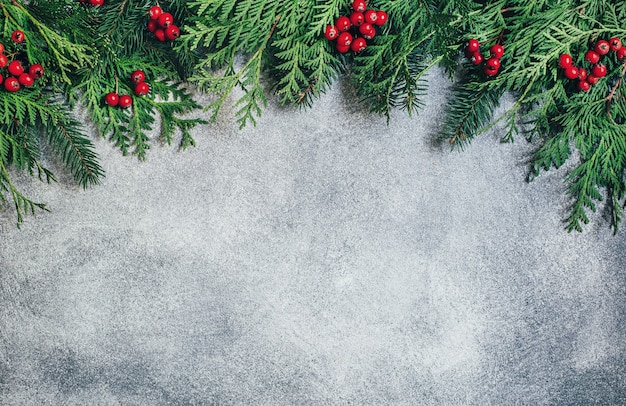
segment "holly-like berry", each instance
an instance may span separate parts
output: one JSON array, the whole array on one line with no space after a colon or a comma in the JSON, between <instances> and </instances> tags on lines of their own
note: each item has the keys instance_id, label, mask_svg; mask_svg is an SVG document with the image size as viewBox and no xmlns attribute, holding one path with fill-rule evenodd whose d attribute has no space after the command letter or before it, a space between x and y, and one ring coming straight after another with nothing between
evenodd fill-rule
<instances>
[{"instance_id":1,"label":"holly-like berry","mask_svg":"<svg viewBox=\"0 0 626 406\"><path fill-rule=\"evenodd\" d=\"M178 26L171 24L173 25L171 25L165 29L165 36L167 40L173 41L180 37L180 30Z\"/></svg>"},{"instance_id":2,"label":"holly-like berry","mask_svg":"<svg viewBox=\"0 0 626 406\"><path fill-rule=\"evenodd\" d=\"M0 74L0 84L2 84L4 80L4 78L2 74Z\"/></svg>"},{"instance_id":3,"label":"holly-like berry","mask_svg":"<svg viewBox=\"0 0 626 406\"><path fill-rule=\"evenodd\" d=\"M470 39L467 43L466 45L466 49L470 52L472 53L478 51L480 47L480 44L478 40L474 39Z\"/></svg>"},{"instance_id":4,"label":"holly-like berry","mask_svg":"<svg viewBox=\"0 0 626 406\"><path fill-rule=\"evenodd\" d=\"M42 65L40 64L34 64L29 67L28 73L36 80L44 76L45 71Z\"/></svg>"},{"instance_id":5,"label":"holly-like berry","mask_svg":"<svg viewBox=\"0 0 626 406\"><path fill-rule=\"evenodd\" d=\"M380 26L384 25L387 21L388 20L388 16L386 12L382 10L378 10L380 11L377 11L377 17L375 22L374 23L375 25Z\"/></svg>"},{"instance_id":6,"label":"holly-like berry","mask_svg":"<svg viewBox=\"0 0 626 406\"><path fill-rule=\"evenodd\" d=\"M25 37L25 35L23 31L19 30L12 31L11 38L14 43L20 43L24 41Z\"/></svg>"},{"instance_id":7,"label":"holly-like berry","mask_svg":"<svg viewBox=\"0 0 626 406\"><path fill-rule=\"evenodd\" d=\"M145 73L141 70L135 70L135 71L131 73L130 78L132 82L136 84L145 81L146 77Z\"/></svg>"},{"instance_id":8,"label":"holly-like berry","mask_svg":"<svg viewBox=\"0 0 626 406\"><path fill-rule=\"evenodd\" d=\"M610 50L610 45L608 41L604 40L599 40L595 45L594 50L600 55L606 55Z\"/></svg>"},{"instance_id":9,"label":"holly-like berry","mask_svg":"<svg viewBox=\"0 0 626 406\"><path fill-rule=\"evenodd\" d=\"M609 40L609 45L611 50L613 51L617 51L622 48L622 43L621 39L617 37L614 37Z\"/></svg>"},{"instance_id":10,"label":"holly-like berry","mask_svg":"<svg viewBox=\"0 0 626 406\"><path fill-rule=\"evenodd\" d=\"M121 108L127 108L131 106L133 104L133 100L131 96L127 95L120 95L119 98L118 106Z\"/></svg>"},{"instance_id":11,"label":"holly-like berry","mask_svg":"<svg viewBox=\"0 0 626 406\"><path fill-rule=\"evenodd\" d=\"M578 79L582 81L584 81L587 79L588 73L586 69L584 68L579 68Z\"/></svg>"},{"instance_id":12,"label":"holly-like berry","mask_svg":"<svg viewBox=\"0 0 626 406\"><path fill-rule=\"evenodd\" d=\"M349 30L351 26L351 23L349 18L345 16L341 16L336 19L335 24L335 25L340 32L344 32Z\"/></svg>"},{"instance_id":13,"label":"holly-like berry","mask_svg":"<svg viewBox=\"0 0 626 406\"><path fill-rule=\"evenodd\" d=\"M0 68L4 68L8 63L8 59L5 54L0 54Z\"/></svg>"},{"instance_id":14,"label":"holly-like berry","mask_svg":"<svg viewBox=\"0 0 626 406\"><path fill-rule=\"evenodd\" d=\"M578 78L579 72L578 68L572 65L570 65L570 66L564 69L564 76L569 79L571 80L576 79Z\"/></svg>"},{"instance_id":15,"label":"holly-like berry","mask_svg":"<svg viewBox=\"0 0 626 406\"><path fill-rule=\"evenodd\" d=\"M5 48L4 44L0 43L0 54L4 53L5 49Z\"/></svg>"},{"instance_id":16,"label":"holly-like berry","mask_svg":"<svg viewBox=\"0 0 626 406\"><path fill-rule=\"evenodd\" d=\"M362 24L359 28L359 32L364 38L368 40L373 38L375 36L376 32L374 26L370 23L366 23L368 22Z\"/></svg>"},{"instance_id":17,"label":"holly-like berry","mask_svg":"<svg viewBox=\"0 0 626 406\"><path fill-rule=\"evenodd\" d=\"M606 76L607 72L607 67L600 63L593 66L592 71L592 75L599 78Z\"/></svg>"},{"instance_id":18,"label":"holly-like berry","mask_svg":"<svg viewBox=\"0 0 626 406\"><path fill-rule=\"evenodd\" d=\"M586 81L593 85L597 84L600 78L593 75L594 74L589 74L587 77Z\"/></svg>"},{"instance_id":19,"label":"holly-like berry","mask_svg":"<svg viewBox=\"0 0 626 406\"><path fill-rule=\"evenodd\" d=\"M485 66L484 71L488 76L493 76L497 74L501 66L501 63L499 59L491 57L485 62Z\"/></svg>"},{"instance_id":20,"label":"holly-like berry","mask_svg":"<svg viewBox=\"0 0 626 406\"><path fill-rule=\"evenodd\" d=\"M618 61L621 62L626 62L626 47L622 47L616 51L616 56Z\"/></svg>"},{"instance_id":21,"label":"holly-like berry","mask_svg":"<svg viewBox=\"0 0 626 406\"><path fill-rule=\"evenodd\" d=\"M148 94L150 90L150 85L145 82L139 82L141 83L137 83L134 89L136 95L140 96L144 96Z\"/></svg>"},{"instance_id":22,"label":"holly-like berry","mask_svg":"<svg viewBox=\"0 0 626 406\"><path fill-rule=\"evenodd\" d=\"M5 89L10 92L16 92L21 89L20 88L20 84L17 78L13 77L9 77L5 79L4 84Z\"/></svg>"},{"instance_id":23,"label":"holly-like berry","mask_svg":"<svg viewBox=\"0 0 626 406\"><path fill-rule=\"evenodd\" d=\"M361 37L356 37L351 44L351 48L353 52L358 53L362 51L366 48L367 44L365 39Z\"/></svg>"},{"instance_id":24,"label":"holly-like berry","mask_svg":"<svg viewBox=\"0 0 626 406\"><path fill-rule=\"evenodd\" d=\"M594 64L598 63L600 59L600 55L595 51L594 50L590 50L585 53L585 57L584 57L589 63Z\"/></svg>"},{"instance_id":25,"label":"holly-like berry","mask_svg":"<svg viewBox=\"0 0 626 406\"><path fill-rule=\"evenodd\" d=\"M590 91L591 85L588 81L584 80L580 80L578 83L578 89L584 92Z\"/></svg>"},{"instance_id":26,"label":"holly-like berry","mask_svg":"<svg viewBox=\"0 0 626 406\"><path fill-rule=\"evenodd\" d=\"M573 61L571 55L567 54L561 54L559 57L559 66L564 69L567 68L572 65Z\"/></svg>"},{"instance_id":27,"label":"holly-like berry","mask_svg":"<svg viewBox=\"0 0 626 406\"><path fill-rule=\"evenodd\" d=\"M373 24L376 22L377 18L377 12L374 10L368 10L364 12L365 20L365 21L371 24Z\"/></svg>"},{"instance_id":28,"label":"holly-like berry","mask_svg":"<svg viewBox=\"0 0 626 406\"><path fill-rule=\"evenodd\" d=\"M499 44L494 44L490 49L490 54L492 58L494 58L501 59L504 54L504 50L503 46Z\"/></svg>"},{"instance_id":29,"label":"holly-like berry","mask_svg":"<svg viewBox=\"0 0 626 406\"><path fill-rule=\"evenodd\" d=\"M29 87L33 85L34 83L34 79L31 75L27 73L22 73L18 78L19 83L24 86L27 87Z\"/></svg>"},{"instance_id":30,"label":"holly-like berry","mask_svg":"<svg viewBox=\"0 0 626 406\"><path fill-rule=\"evenodd\" d=\"M331 41L335 40L339 36L339 32L337 28L335 26L331 25L327 25L325 31L324 35L327 40Z\"/></svg>"},{"instance_id":31,"label":"holly-like berry","mask_svg":"<svg viewBox=\"0 0 626 406\"><path fill-rule=\"evenodd\" d=\"M155 37L161 42L164 42L166 39L165 32L163 29L159 28L157 28L154 33Z\"/></svg>"},{"instance_id":32,"label":"holly-like berry","mask_svg":"<svg viewBox=\"0 0 626 406\"><path fill-rule=\"evenodd\" d=\"M89 4L96 7L102 6L104 4L104 0L88 0Z\"/></svg>"},{"instance_id":33,"label":"holly-like berry","mask_svg":"<svg viewBox=\"0 0 626 406\"><path fill-rule=\"evenodd\" d=\"M354 11L350 16L350 21L352 25L356 26L360 26L365 20L364 14L362 12Z\"/></svg>"},{"instance_id":34,"label":"holly-like berry","mask_svg":"<svg viewBox=\"0 0 626 406\"><path fill-rule=\"evenodd\" d=\"M340 34L338 38L338 45L346 46L350 46L352 42L353 38L351 34L347 32L344 32Z\"/></svg>"},{"instance_id":35,"label":"holly-like berry","mask_svg":"<svg viewBox=\"0 0 626 406\"><path fill-rule=\"evenodd\" d=\"M340 44L339 41L336 45L336 47L337 51L341 53L345 53L349 51L351 47L351 45L346 45Z\"/></svg>"},{"instance_id":36,"label":"holly-like berry","mask_svg":"<svg viewBox=\"0 0 626 406\"><path fill-rule=\"evenodd\" d=\"M10 74L16 77L24 73L24 68L22 64L19 60L15 60L11 62L10 62L7 68Z\"/></svg>"},{"instance_id":37,"label":"holly-like berry","mask_svg":"<svg viewBox=\"0 0 626 406\"><path fill-rule=\"evenodd\" d=\"M157 20L162 13L163 15L163 10L157 5L153 6L149 9L149 15L151 20Z\"/></svg>"},{"instance_id":38,"label":"holly-like berry","mask_svg":"<svg viewBox=\"0 0 626 406\"><path fill-rule=\"evenodd\" d=\"M174 23L174 19L172 14L168 12L161 13L158 17L157 21L159 26L165 29Z\"/></svg>"},{"instance_id":39,"label":"holly-like berry","mask_svg":"<svg viewBox=\"0 0 626 406\"><path fill-rule=\"evenodd\" d=\"M484 59L484 58L481 52L480 51L476 51L471 55L469 59L472 64L475 65L479 65L483 63Z\"/></svg>"},{"instance_id":40,"label":"holly-like berry","mask_svg":"<svg viewBox=\"0 0 626 406\"><path fill-rule=\"evenodd\" d=\"M154 33L158 27L158 25L156 21L154 20L149 20L147 24L147 30L150 32Z\"/></svg>"},{"instance_id":41,"label":"holly-like berry","mask_svg":"<svg viewBox=\"0 0 626 406\"><path fill-rule=\"evenodd\" d=\"M110 92L105 95L105 103L110 106L113 107L117 106L119 102L119 98L118 94L114 92Z\"/></svg>"},{"instance_id":42,"label":"holly-like berry","mask_svg":"<svg viewBox=\"0 0 626 406\"><path fill-rule=\"evenodd\" d=\"M353 10L359 12L365 12L366 10L366 2L363 0L354 0L352 6Z\"/></svg>"}]
</instances>

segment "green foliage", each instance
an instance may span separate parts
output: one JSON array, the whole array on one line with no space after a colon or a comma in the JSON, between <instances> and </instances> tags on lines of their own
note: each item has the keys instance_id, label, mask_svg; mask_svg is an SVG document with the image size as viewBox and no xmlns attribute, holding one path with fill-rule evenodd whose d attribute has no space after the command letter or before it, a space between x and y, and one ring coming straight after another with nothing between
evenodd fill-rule
<instances>
[{"instance_id":1,"label":"green foliage","mask_svg":"<svg viewBox=\"0 0 626 406\"><path fill-rule=\"evenodd\" d=\"M591 69L590 65L584 61L584 54L600 39L626 36L623 22L626 17L626 7L622 1L616 4L603 1L546 1L514 0L487 3L479 15L471 15L466 19L468 30L455 49L461 51L465 40L475 36L483 45L483 51L499 40L506 48L499 74L493 78L486 77L479 69L465 62L460 83L454 87L455 92L450 101L443 131L453 144L461 147L475 136L501 121L506 123L505 140L512 140L516 133L523 130L529 139L537 139L540 144L531 163L532 179L543 171L558 168L574 158L578 163L565 179L569 184L568 192L573 198L571 212L567 220L567 229L581 231L589 221L588 212L596 210L597 203L606 199L615 233L623 216L626 152L624 124L626 120L623 83L625 70L624 64L617 62L613 52L601 59L610 73L587 93L577 90L577 82L565 79L558 65L559 54L566 53L573 55L575 65ZM516 101L501 117L493 117L495 103L504 92L510 92L516 96Z\"/></svg>"},{"instance_id":2,"label":"green foliage","mask_svg":"<svg viewBox=\"0 0 626 406\"><path fill-rule=\"evenodd\" d=\"M92 143L75 117L74 110L78 105L85 107L99 132L108 137L125 153L133 153L143 160L150 145L149 133L156 130L169 145L180 133L180 145L182 149L195 145L189 129L206 121L180 117L200 107L182 85L193 69L196 56L194 51L175 51L170 43L160 43L145 29L148 19L147 11L154 2L146 0L107 0L105 6L97 8L71 0L32 0L27 2L15 1L0 1L2 24L0 42L6 47L5 54L9 60L21 60L26 67L37 62L45 67L45 75L32 86L13 93L0 89L0 203L5 207L13 200L19 225L27 213L35 213L37 209L46 209L44 204L34 202L21 193L11 179L11 166L49 182L56 179L53 173L42 165L39 152L41 142L45 141L82 187L97 184L104 175ZM138 69L144 70L151 88L150 95L143 97L134 96L133 107L127 110L105 106L103 96L110 91L133 95L134 90L130 82L130 73ZM177 23L183 25L188 12L185 1L160 2L162 7L174 15ZM18 44L11 42L11 34L16 28L25 32L25 41ZM153 128L158 115L161 125L159 129Z\"/></svg>"},{"instance_id":3,"label":"green foliage","mask_svg":"<svg viewBox=\"0 0 626 406\"><path fill-rule=\"evenodd\" d=\"M84 27L90 34L90 47L98 53L98 63L94 66L87 66L74 72L71 85L64 90L70 103L80 102L86 106L97 128L102 135L111 139L123 154L133 153L143 160L150 146L149 133L154 130L155 116L159 114L161 121L160 136L170 144L177 129L182 135L180 145L183 149L196 143L191 137L189 130L199 124L205 123L205 120L180 118L179 115L188 113L200 107L183 87L183 81L191 72L195 56L193 51L174 51L171 42L160 42L145 28L148 20L148 9L155 3L145 0L108 0L103 7L94 8L83 4L84 11L93 15L91 24ZM149 95L141 97L133 96L133 108L123 109L106 105L103 100L106 93L115 92L122 94L134 95L134 88L129 76L136 70L143 70L151 87ZM184 1L160 2L161 7L174 15L177 24L183 24L187 11ZM99 24L93 24L94 19Z\"/></svg>"},{"instance_id":4,"label":"green foliage","mask_svg":"<svg viewBox=\"0 0 626 406\"><path fill-rule=\"evenodd\" d=\"M95 61L93 53L86 45L60 34L56 23L64 19L72 24L78 20L64 9L69 3L57 0L48 2L31 1L28 6L20 2L0 2L2 14L2 27L0 41L5 47L5 54L9 60L21 60L26 67L39 62L47 69L44 77L36 81L33 86L12 94L2 89L0 95L0 201L6 207L12 201L16 211L18 225L23 221L26 214L34 214L37 209L46 209L44 204L35 202L22 194L11 179L11 166L49 182L55 180L53 173L42 165L39 151L41 142L45 140L68 168L76 180L84 187L98 183L103 174L91 142L72 115L70 106L58 98L55 90L63 83L68 83L70 74L79 67L92 65ZM11 42L11 33L18 29L25 33L25 41L18 44Z\"/></svg>"}]
</instances>

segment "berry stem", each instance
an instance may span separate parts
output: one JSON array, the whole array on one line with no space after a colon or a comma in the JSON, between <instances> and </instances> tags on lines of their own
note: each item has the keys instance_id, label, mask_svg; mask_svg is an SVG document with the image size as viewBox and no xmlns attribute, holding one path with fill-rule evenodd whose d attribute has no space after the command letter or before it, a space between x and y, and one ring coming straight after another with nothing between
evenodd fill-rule
<instances>
[{"instance_id":1,"label":"berry stem","mask_svg":"<svg viewBox=\"0 0 626 406\"><path fill-rule=\"evenodd\" d=\"M625 62L620 75L620 76L616 81L606 99L607 107L606 106L607 115L613 120L612 116L611 115L611 105L612 107L614 97L617 90L622 83L623 76L626 74L626 64Z\"/></svg>"}]
</instances>

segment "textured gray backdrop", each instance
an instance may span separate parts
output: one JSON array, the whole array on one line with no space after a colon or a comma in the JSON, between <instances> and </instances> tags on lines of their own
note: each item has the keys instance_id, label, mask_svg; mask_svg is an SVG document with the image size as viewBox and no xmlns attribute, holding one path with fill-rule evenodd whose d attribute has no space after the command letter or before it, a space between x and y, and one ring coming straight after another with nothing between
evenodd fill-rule
<instances>
[{"instance_id":1,"label":"textured gray backdrop","mask_svg":"<svg viewBox=\"0 0 626 406\"><path fill-rule=\"evenodd\" d=\"M460 154L436 138L449 85L441 75L433 74L424 110L413 120L398 111L389 123L360 109L348 85L338 84L308 111L269 106L256 127L236 128L232 107L223 112L219 123L195 130L198 147L182 153L156 142L145 163L123 156L106 140L95 140L107 173L103 185L83 192L65 177L50 187L17 173L18 182L29 195L48 204L52 212L29 217L20 231L10 210L0 213L0 405L162 405L439 404L609 405L626 404L626 274L625 233L613 237L600 212L582 234L563 231L569 203L562 180L567 167L526 184L527 160L534 147L521 139L513 144L500 144L498 131L483 136Z\"/></svg>"}]
</instances>

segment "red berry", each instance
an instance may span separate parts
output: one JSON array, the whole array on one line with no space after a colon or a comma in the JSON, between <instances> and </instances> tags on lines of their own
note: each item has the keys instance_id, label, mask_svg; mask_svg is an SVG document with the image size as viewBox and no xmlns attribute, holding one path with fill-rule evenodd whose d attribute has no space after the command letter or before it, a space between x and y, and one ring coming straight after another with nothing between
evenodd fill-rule
<instances>
[{"instance_id":1,"label":"red berry","mask_svg":"<svg viewBox=\"0 0 626 406\"><path fill-rule=\"evenodd\" d=\"M346 46L350 46L352 42L353 38L351 34L347 32L344 32L340 34L338 38L338 45Z\"/></svg>"},{"instance_id":2,"label":"red berry","mask_svg":"<svg viewBox=\"0 0 626 406\"><path fill-rule=\"evenodd\" d=\"M578 77L581 81L583 81L587 79L588 73L586 69L584 68L579 68Z\"/></svg>"},{"instance_id":3,"label":"red berry","mask_svg":"<svg viewBox=\"0 0 626 406\"><path fill-rule=\"evenodd\" d=\"M161 13L158 17L157 21L159 26L163 28L167 28L168 27L174 23L174 19L172 14L168 12Z\"/></svg>"},{"instance_id":4,"label":"red berry","mask_svg":"<svg viewBox=\"0 0 626 406\"><path fill-rule=\"evenodd\" d=\"M131 81L136 84L145 81L146 77L145 73L141 70L137 70L133 72L132 72L130 76Z\"/></svg>"},{"instance_id":5,"label":"red berry","mask_svg":"<svg viewBox=\"0 0 626 406\"><path fill-rule=\"evenodd\" d=\"M163 10L157 5L153 6L149 9L149 15L151 20L157 20L162 13L163 15Z\"/></svg>"},{"instance_id":6,"label":"red berry","mask_svg":"<svg viewBox=\"0 0 626 406\"><path fill-rule=\"evenodd\" d=\"M0 68L4 68L8 63L8 59L4 54L0 54Z\"/></svg>"},{"instance_id":7,"label":"red berry","mask_svg":"<svg viewBox=\"0 0 626 406\"><path fill-rule=\"evenodd\" d=\"M503 46L499 44L494 44L490 49L490 54L492 58L494 58L501 59L504 54L504 50Z\"/></svg>"},{"instance_id":8,"label":"red berry","mask_svg":"<svg viewBox=\"0 0 626 406\"><path fill-rule=\"evenodd\" d=\"M578 78L579 72L578 68L572 65L568 66L570 67L565 68L564 72L564 76L569 79L571 80L576 79Z\"/></svg>"},{"instance_id":9,"label":"red berry","mask_svg":"<svg viewBox=\"0 0 626 406\"><path fill-rule=\"evenodd\" d=\"M4 78L2 74L0 74L0 84L2 84L4 80Z\"/></svg>"},{"instance_id":10,"label":"red berry","mask_svg":"<svg viewBox=\"0 0 626 406\"><path fill-rule=\"evenodd\" d=\"M593 75L593 74L589 74L591 75L588 75L586 81L593 85L597 84L600 78Z\"/></svg>"},{"instance_id":11,"label":"red berry","mask_svg":"<svg viewBox=\"0 0 626 406\"><path fill-rule=\"evenodd\" d=\"M585 60L592 64L595 64L599 62L600 56L598 53L593 50L590 50L585 53Z\"/></svg>"},{"instance_id":12,"label":"red berry","mask_svg":"<svg viewBox=\"0 0 626 406\"><path fill-rule=\"evenodd\" d=\"M145 82L139 82L141 83L137 83L134 89L136 95L140 96L144 96L148 94L150 90L150 85Z\"/></svg>"},{"instance_id":13,"label":"red berry","mask_svg":"<svg viewBox=\"0 0 626 406\"><path fill-rule=\"evenodd\" d=\"M471 39L467 42L466 47L466 49L470 52L472 53L478 51L480 47L480 43L475 39Z\"/></svg>"},{"instance_id":14,"label":"red berry","mask_svg":"<svg viewBox=\"0 0 626 406\"><path fill-rule=\"evenodd\" d=\"M150 32L154 33L158 27L158 25L156 21L154 20L149 20L147 24L147 28Z\"/></svg>"},{"instance_id":15,"label":"red berry","mask_svg":"<svg viewBox=\"0 0 626 406\"><path fill-rule=\"evenodd\" d=\"M23 31L19 30L16 30L12 32L11 37L12 41L16 43L20 43L24 41L25 37L25 35Z\"/></svg>"},{"instance_id":16,"label":"red berry","mask_svg":"<svg viewBox=\"0 0 626 406\"><path fill-rule=\"evenodd\" d=\"M20 84L18 80L14 77L9 77L5 79L4 84L5 89L10 92L16 92L21 89L20 88Z\"/></svg>"},{"instance_id":17,"label":"red berry","mask_svg":"<svg viewBox=\"0 0 626 406\"><path fill-rule=\"evenodd\" d=\"M154 33L155 36L159 41L164 42L166 38L165 36L165 32L163 29L159 28L157 28Z\"/></svg>"},{"instance_id":18,"label":"red berry","mask_svg":"<svg viewBox=\"0 0 626 406\"><path fill-rule=\"evenodd\" d=\"M10 74L17 77L23 73L24 73L24 68L22 64L19 60L15 60L11 62L10 62L8 66L8 70Z\"/></svg>"},{"instance_id":19,"label":"red berry","mask_svg":"<svg viewBox=\"0 0 626 406\"><path fill-rule=\"evenodd\" d=\"M4 53L5 49L4 45L1 43L0 44L0 54Z\"/></svg>"},{"instance_id":20,"label":"red berry","mask_svg":"<svg viewBox=\"0 0 626 406\"><path fill-rule=\"evenodd\" d=\"M362 12L354 11L355 12L351 13L350 18L351 24L355 26L360 26L364 21L364 15Z\"/></svg>"},{"instance_id":21,"label":"red berry","mask_svg":"<svg viewBox=\"0 0 626 406\"><path fill-rule=\"evenodd\" d=\"M374 26L370 23L365 22L367 23L363 23L359 28L359 31L362 36L366 39L371 39L375 36L376 32Z\"/></svg>"},{"instance_id":22,"label":"red berry","mask_svg":"<svg viewBox=\"0 0 626 406\"><path fill-rule=\"evenodd\" d=\"M606 55L610 50L610 44L605 40L599 40L595 45L594 50L600 55Z\"/></svg>"},{"instance_id":23,"label":"red berry","mask_svg":"<svg viewBox=\"0 0 626 406\"><path fill-rule=\"evenodd\" d=\"M485 62L485 70L496 71L496 72L500 69L501 65L500 59L492 57Z\"/></svg>"},{"instance_id":24,"label":"red berry","mask_svg":"<svg viewBox=\"0 0 626 406\"><path fill-rule=\"evenodd\" d=\"M341 16L339 17L338 17L335 23L335 25L340 32L344 32L349 30L351 26L351 23L349 18L345 16Z\"/></svg>"},{"instance_id":25,"label":"red berry","mask_svg":"<svg viewBox=\"0 0 626 406\"><path fill-rule=\"evenodd\" d=\"M367 44L365 39L361 37L356 37L351 44L351 48L353 52L358 53L362 51L366 48Z\"/></svg>"},{"instance_id":26,"label":"red berry","mask_svg":"<svg viewBox=\"0 0 626 406\"><path fill-rule=\"evenodd\" d=\"M337 51L341 53L345 53L349 51L351 47L351 45L343 45L338 42L336 45L336 47Z\"/></svg>"},{"instance_id":27,"label":"red berry","mask_svg":"<svg viewBox=\"0 0 626 406\"><path fill-rule=\"evenodd\" d=\"M88 1L90 5L98 7L103 5L104 4L104 0L88 0Z\"/></svg>"},{"instance_id":28,"label":"red berry","mask_svg":"<svg viewBox=\"0 0 626 406\"><path fill-rule=\"evenodd\" d=\"M366 2L363 0L354 0L352 6L353 10L359 12L364 12L366 9Z\"/></svg>"},{"instance_id":29,"label":"red berry","mask_svg":"<svg viewBox=\"0 0 626 406\"><path fill-rule=\"evenodd\" d=\"M621 39L617 37L614 37L609 40L610 49L613 51L617 51L622 48L622 43Z\"/></svg>"},{"instance_id":30,"label":"red berry","mask_svg":"<svg viewBox=\"0 0 626 406\"><path fill-rule=\"evenodd\" d=\"M180 37L180 30L178 26L171 24L173 25L171 25L165 29L165 36L167 40L173 41Z\"/></svg>"},{"instance_id":31,"label":"red berry","mask_svg":"<svg viewBox=\"0 0 626 406\"><path fill-rule=\"evenodd\" d=\"M118 106L121 108L126 108L130 107L133 103L133 99L128 95L120 95L119 98Z\"/></svg>"},{"instance_id":32,"label":"red berry","mask_svg":"<svg viewBox=\"0 0 626 406\"><path fill-rule=\"evenodd\" d=\"M580 80L578 83L578 89L584 92L590 91L591 85L588 81L584 80Z\"/></svg>"},{"instance_id":33,"label":"red berry","mask_svg":"<svg viewBox=\"0 0 626 406\"><path fill-rule=\"evenodd\" d=\"M498 71L498 69L488 68L490 67L485 66L484 69L484 73L488 76L493 76L497 75Z\"/></svg>"},{"instance_id":34,"label":"red berry","mask_svg":"<svg viewBox=\"0 0 626 406\"><path fill-rule=\"evenodd\" d=\"M379 10L377 13L377 18L374 24L378 26L380 26L384 25L387 21L388 20L388 16L386 12L382 10Z\"/></svg>"},{"instance_id":35,"label":"red berry","mask_svg":"<svg viewBox=\"0 0 626 406\"><path fill-rule=\"evenodd\" d=\"M474 65L481 65L484 60L484 58L481 52L479 51L477 51L473 53L470 58L469 57L471 63Z\"/></svg>"},{"instance_id":36,"label":"red berry","mask_svg":"<svg viewBox=\"0 0 626 406\"><path fill-rule=\"evenodd\" d=\"M622 47L616 51L616 56L618 61L621 62L625 62L626 60L626 47Z\"/></svg>"},{"instance_id":37,"label":"red berry","mask_svg":"<svg viewBox=\"0 0 626 406\"><path fill-rule=\"evenodd\" d=\"M600 63L593 66L592 71L593 76L600 78L604 77L607 73L607 68L602 64Z\"/></svg>"},{"instance_id":38,"label":"red berry","mask_svg":"<svg viewBox=\"0 0 626 406\"><path fill-rule=\"evenodd\" d=\"M31 75L27 73L22 73L18 78L19 83L24 86L27 87L29 87L33 85L34 83L34 79Z\"/></svg>"},{"instance_id":39,"label":"red berry","mask_svg":"<svg viewBox=\"0 0 626 406\"><path fill-rule=\"evenodd\" d=\"M559 66L564 69L572 65L573 61L571 55L567 54L561 54L559 57Z\"/></svg>"},{"instance_id":40,"label":"red berry","mask_svg":"<svg viewBox=\"0 0 626 406\"><path fill-rule=\"evenodd\" d=\"M377 18L377 12L374 10L368 10L364 13L365 19L365 21L371 24L373 24L376 22Z\"/></svg>"},{"instance_id":41,"label":"red berry","mask_svg":"<svg viewBox=\"0 0 626 406\"><path fill-rule=\"evenodd\" d=\"M110 106L114 107L118 105L119 101L119 97L117 93L113 92L111 92L105 95L105 103Z\"/></svg>"},{"instance_id":42,"label":"red berry","mask_svg":"<svg viewBox=\"0 0 626 406\"><path fill-rule=\"evenodd\" d=\"M337 28L335 26L331 25L327 25L325 31L324 35L327 40L332 41L338 38L339 32Z\"/></svg>"}]
</instances>

